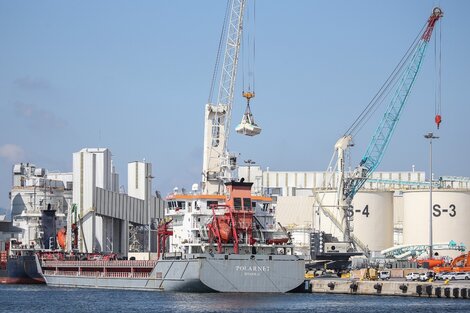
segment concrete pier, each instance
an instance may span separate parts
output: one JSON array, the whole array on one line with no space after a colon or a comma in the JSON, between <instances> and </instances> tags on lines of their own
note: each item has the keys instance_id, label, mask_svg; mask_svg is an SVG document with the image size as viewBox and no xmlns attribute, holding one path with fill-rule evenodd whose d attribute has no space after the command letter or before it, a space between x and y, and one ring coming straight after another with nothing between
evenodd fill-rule
<instances>
[{"instance_id":1,"label":"concrete pier","mask_svg":"<svg viewBox=\"0 0 470 313\"><path fill-rule=\"evenodd\" d=\"M443 282L419 282L397 281L367 281L344 279L314 279L310 281L312 290L312 293L337 293L344 294L398 296L428 297L439 298L457 298L470 299L470 283L466 282L454 282L447 284Z\"/></svg>"}]
</instances>

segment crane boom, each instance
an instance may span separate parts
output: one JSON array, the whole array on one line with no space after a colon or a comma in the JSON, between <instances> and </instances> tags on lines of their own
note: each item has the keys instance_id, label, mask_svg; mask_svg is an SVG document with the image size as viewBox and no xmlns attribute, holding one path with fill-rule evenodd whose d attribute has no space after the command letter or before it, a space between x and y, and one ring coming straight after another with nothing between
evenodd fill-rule
<instances>
[{"instance_id":1,"label":"crane boom","mask_svg":"<svg viewBox=\"0 0 470 313\"><path fill-rule=\"evenodd\" d=\"M338 175L339 179L338 190L338 207L343 209L343 239L351 244L355 248L354 238L351 233L352 229L351 223L353 218L353 211L351 205L352 200L356 194L379 165L392 136L421 66L425 53L426 49L436 23L443 15L441 8L435 7L419 40L404 60L409 62L400 64L401 75L397 74L400 72L394 72L398 79L392 79L396 84L391 99L377 128L359 165L349 177L345 173L344 158L345 150L351 145L352 139L352 134L348 133L338 140L335 146L337 152L338 164ZM363 121L365 117L360 117L359 121Z\"/></svg>"},{"instance_id":2,"label":"crane boom","mask_svg":"<svg viewBox=\"0 0 470 313\"><path fill-rule=\"evenodd\" d=\"M398 86L393 95L392 99L385 112L359 165L360 175L355 178L350 178L350 184L346 183L347 187L344 194L345 197L352 199L359 189L363 186L367 179L380 163L394 131L421 66L425 53L426 48L431 37L435 24L442 15L441 8L435 7L428 21L427 26L417 46L409 64L408 64L399 81Z\"/></svg>"},{"instance_id":3,"label":"crane boom","mask_svg":"<svg viewBox=\"0 0 470 313\"><path fill-rule=\"evenodd\" d=\"M226 137L228 137L228 132L230 128L231 112L233 102L235 83L237 72L237 68L239 56L240 44L242 34L243 22L243 16L245 4L245 0L232 0L227 32L226 46L223 63L221 78L219 84L218 96L216 105L225 105L227 108L224 117L226 124ZM227 141L226 140L224 149L226 150Z\"/></svg>"},{"instance_id":4,"label":"crane boom","mask_svg":"<svg viewBox=\"0 0 470 313\"><path fill-rule=\"evenodd\" d=\"M236 158L228 153L227 144L229 134L236 76L243 26L243 16L246 0L230 0L228 4L228 19L225 30L225 48L218 90L216 103L211 103L211 98L205 109L204 149L202 179L202 188L204 193L213 194L222 192L223 182L228 181L231 177L231 171L235 169L236 163Z\"/></svg>"}]
</instances>

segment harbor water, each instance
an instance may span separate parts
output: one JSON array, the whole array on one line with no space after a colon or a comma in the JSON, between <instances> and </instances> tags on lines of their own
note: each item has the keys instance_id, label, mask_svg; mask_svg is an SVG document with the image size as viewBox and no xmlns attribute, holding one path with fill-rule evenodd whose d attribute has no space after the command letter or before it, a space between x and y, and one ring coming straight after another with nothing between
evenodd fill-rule
<instances>
[{"instance_id":1,"label":"harbor water","mask_svg":"<svg viewBox=\"0 0 470 313\"><path fill-rule=\"evenodd\" d=\"M319 294L234 294L212 293L206 294L115 290L93 289L59 288L48 287L43 285L0 285L0 312L46 312L50 313L85 312L89 313L98 312L192 312L335 312L409 312L470 312L470 299L435 299L408 297Z\"/></svg>"}]
</instances>

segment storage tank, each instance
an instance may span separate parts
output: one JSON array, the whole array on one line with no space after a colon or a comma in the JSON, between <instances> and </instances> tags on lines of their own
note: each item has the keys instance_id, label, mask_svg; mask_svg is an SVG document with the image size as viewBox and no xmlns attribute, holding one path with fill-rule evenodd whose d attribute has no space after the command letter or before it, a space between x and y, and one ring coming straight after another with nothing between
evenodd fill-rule
<instances>
[{"instance_id":1,"label":"storage tank","mask_svg":"<svg viewBox=\"0 0 470 313\"><path fill-rule=\"evenodd\" d=\"M301 228L288 229L291 234L291 240L295 247L294 252L296 255L310 256L310 235L312 231L311 228Z\"/></svg>"},{"instance_id":2,"label":"storage tank","mask_svg":"<svg viewBox=\"0 0 470 313\"><path fill-rule=\"evenodd\" d=\"M393 192L375 191L362 191L356 194L352 203L354 212L353 229L353 235L355 236L372 251L379 251L393 246ZM326 215L316 213L315 229L331 233L340 240L344 239L342 234ZM338 209L334 207L336 195L336 190L329 192L319 192L318 197L323 199L322 204L334 214L340 223L342 214L339 214Z\"/></svg>"},{"instance_id":3,"label":"storage tank","mask_svg":"<svg viewBox=\"0 0 470 313\"><path fill-rule=\"evenodd\" d=\"M331 217L337 220L337 223L341 224L342 212L335 207L336 203L336 196L337 192L335 190L327 191L317 191L314 197L319 201L320 201L324 210L319 209L319 205L315 200L314 205L314 229L317 231L322 231L332 235L340 240L343 240L343 235L340 229L332 221ZM326 214L325 215L325 211L330 213Z\"/></svg>"},{"instance_id":4,"label":"storage tank","mask_svg":"<svg viewBox=\"0 0 470 313\"><path fill-rule=\"evenodd\" d=\"M367 245L370 251L380 251L393 246L393 192L377 191L362 191L356 194L352 203L354 212L354 219L353 223L354 229L353 234L359 238L363 243Z\"/></svg>"},{"instance_id":5,"label":"storage tank","mask_svg":"<svg viewBox=\"0 0 470 313\"><path fill-rule=\"evenodd\" d=\"M312 211L314 199L312 197L302 196L284 196L280 197L277 197L277 202L275 208L275 217L277 222L281 223L284 227L292 228L292 226L311 227L312 223Z\"/></svg>"},{"instance_id":6,"label":"storage tank","mask_svg":"<svg viewBox=\"0 0 470 313\"><path fill-rule=\"evenodd\" d=\"M466 247L470 247L470 228L467 223L470 221L470 191L446 190L433 190L432 196L433 200L433 205L432 209L433 217L433 243L447 243L453 240L458 243L464 243ZM403 192L403 204L404 208L403 225L403 244L429 244L429 231L430 197L429 190Z\"/></svg>"}]
</instances>

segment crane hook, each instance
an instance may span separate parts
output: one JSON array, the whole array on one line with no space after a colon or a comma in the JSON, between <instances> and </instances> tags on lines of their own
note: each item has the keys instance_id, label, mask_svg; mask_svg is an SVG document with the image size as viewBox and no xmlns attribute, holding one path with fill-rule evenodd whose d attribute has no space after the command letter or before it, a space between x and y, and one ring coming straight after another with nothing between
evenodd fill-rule
<instances>
[{"instance_id":1,"label":"crane hook","mask_svg":"<svg viewBox=\"0 0 470 313\"><path fill-rule=\"evenodd\" d=\"M442 118L440 114L437 114L435 117L435 122L437 126L437 128L438 130L441 122L442 122Z\"/></svg>"}]
</instances>

